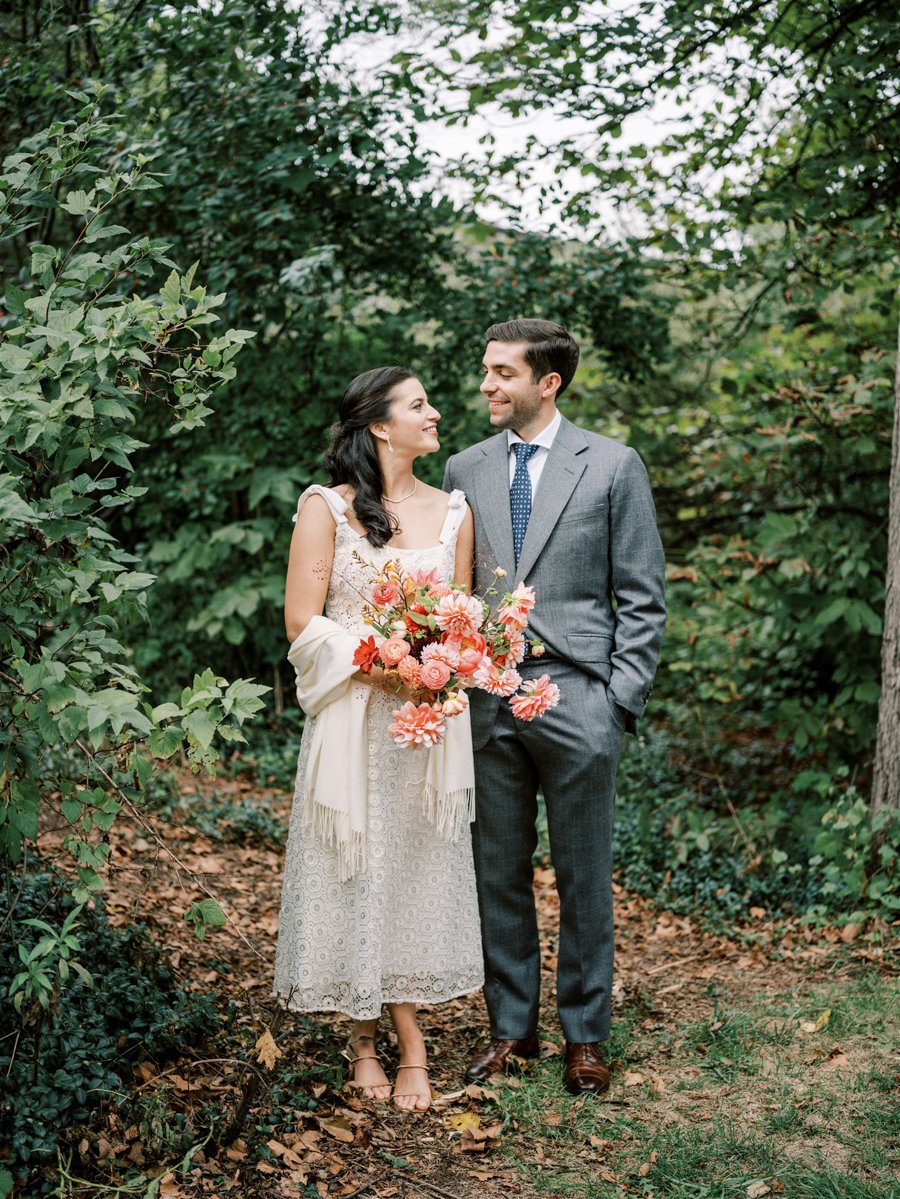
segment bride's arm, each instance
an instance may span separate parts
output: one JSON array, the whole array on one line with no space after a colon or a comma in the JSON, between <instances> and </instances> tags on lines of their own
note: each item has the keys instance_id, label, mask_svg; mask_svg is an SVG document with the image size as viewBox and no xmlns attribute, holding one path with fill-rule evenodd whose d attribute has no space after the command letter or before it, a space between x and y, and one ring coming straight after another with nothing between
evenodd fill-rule
<instances>
[{"instance_id":1,"label":"bride's arm","mask_svg":"<svg viewBox=\"0 0 900 1199\"><path fill-rule=\"evenodd\" d=\"M298 514L291 542L285 592L285 630L290 643L302 634L311 618L323 614L334 556L335 523L325 500L320 495L311 495L302 506Z\"/></svg>"},{"instance_id":2,"label":"bride's arm","mask_svg":"<svg viewBox=\"0 0 900 1199\"><path fill-rule=\"evenodd\" d=\"M454 570L454 581L459 584L471 588L473 576L474 549L474 522L471 510L467 504L465 515L459 529L456 546Z\"/></svg>"}]
</instances>

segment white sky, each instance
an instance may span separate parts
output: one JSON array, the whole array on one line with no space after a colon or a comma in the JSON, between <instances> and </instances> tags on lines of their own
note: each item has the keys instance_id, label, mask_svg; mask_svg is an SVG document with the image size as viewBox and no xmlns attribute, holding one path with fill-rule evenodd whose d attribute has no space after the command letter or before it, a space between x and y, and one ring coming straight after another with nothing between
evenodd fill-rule
<instances>
[{"instance_id":1,"label":"white sky","mask_svg":"<svg viewBox=\"0 0 900 1199\"><path fill-rule=\"evenodd\" d=\"M549 231L586 240L601 236L604 240L645 233L648 224L643 214L604 199L602 177L584 176L576 169L559 170L551 157L526 168L523 188L512 178L491 179L491 189L501 200L480 200L473 205L478 216L499 224L518 224L533 231ZM470 114L465 125L432 121L418 124L419 145L436 156L432 183L464 208L472 205L472 184L453 176L453 164L465 158L486 162L490 148L483 141L492 136L495 150L523 153L530 136L545 146L552 146L565 137L574 138L592 158L596 140L592 123L550 108L516 118L495 105L481 105L476 113ZM439 97L443 104L452 99L461 108L467 95L461 75L467 59L480 49L501 45L509 31L499 26L482 42L474 35L455 43L464 63L455 65L447 50L438 50L435 32L409 26L397 37L356 36L344 42L334 60L374 86L381 70L390 70L391 57L400 51L439 63L443 70L461 81L458 96L450 86ZM709 111L720 94L712 88L693 88L685 105L678 107L669 92L652 110L626 119L617 148L645 145L651 157L673 128L682 127L701 111ZM588 187L592 188L595 217L587 226L561 222L560 209L566 199ZM590 6L599 20L606 13L632 7L632 0L609 0ZM713 195L721 181L710 170L706 178L698 180L703 190ZM311 15L306 5L302 20L312 29L318 19L324 19L324 8ZM561 200L556 202L539 196L540 189L554 187ZM674 155L665 159L665 170L674 169L678 163ZM728 171L735 178L742 169L738 161ZM711 47L709 54L724 53L724 47Z\"/></svg>"}]
</instances>

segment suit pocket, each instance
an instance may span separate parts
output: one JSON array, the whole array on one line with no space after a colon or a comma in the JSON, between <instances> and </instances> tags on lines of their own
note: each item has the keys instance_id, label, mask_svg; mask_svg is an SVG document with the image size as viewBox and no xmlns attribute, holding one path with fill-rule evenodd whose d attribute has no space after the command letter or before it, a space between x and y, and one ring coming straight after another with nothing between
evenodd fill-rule
<instances>
[{"instance_id":1,"label":"suit pocket","mask_svg":"<svg viewBox=\"0 0 900 1199\"><path fill-rule=\"evenodd\" d=\"M606 525L608 507L605 502L583 503L577 503L577 488L573 498L560 515L556 523L556 528L565 525L579 524L595 528L599 525Z\"/></svg>"}]
</instances>

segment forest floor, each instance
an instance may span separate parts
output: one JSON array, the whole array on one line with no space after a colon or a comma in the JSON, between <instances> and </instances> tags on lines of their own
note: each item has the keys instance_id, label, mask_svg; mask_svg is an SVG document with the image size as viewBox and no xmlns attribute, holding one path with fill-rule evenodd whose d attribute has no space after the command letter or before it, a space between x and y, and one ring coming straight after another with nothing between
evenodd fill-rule
<instances>
[{"instance_id":1,"label":"forest floor","mask_svg":"<svg viewBox=\"0 0 900 1199\"><path fill-rule=\"evenodd\" d=\"M455 1199L553 1195L698 1199L775 1195L790 1199L900 1199L900 1006L896 984L897 943L869 930L818 930L769 922L758 908L728 937L617 889L617 949L611 1091L604 1097L570 1097L562 1087L561 1037L552 1003L558 904L552 868L535 869L535 892L543 935L542 1057L482 1086L465 1086L462 1069L487 1025L481 994L422 1011L435 1101L427 1114L403 1115L390 1104L365 1100L345 1084L342 1057L349 1023L341 1017L287 1017L276 1030L274 1049L266 1034L277 1012L270 994L280 893L282 845L264 830L287 826L289 795L262 791L240 778L201 785L190 777L184 799L142 826L116 823L107 908L116 925L142 922L168 951L181 987L216 996L232 1015L216 1038L176 1061L140 1063L134 1079L139 1107L108 1111L80 1138L68 1169L65 1196L156 1194L164 1199L307 1196L382 1199ZM229 921L198 939L183 912L203 895L202 886L215 895ZM240 1130L230 1143L217 1142L244 1098L251 1099ZM129 1173L153 1182L131 1189ZM385 1032L388 1072L396 1059ZM230 824L222 812L242 815Z\"/></svg>"}]
</instances>

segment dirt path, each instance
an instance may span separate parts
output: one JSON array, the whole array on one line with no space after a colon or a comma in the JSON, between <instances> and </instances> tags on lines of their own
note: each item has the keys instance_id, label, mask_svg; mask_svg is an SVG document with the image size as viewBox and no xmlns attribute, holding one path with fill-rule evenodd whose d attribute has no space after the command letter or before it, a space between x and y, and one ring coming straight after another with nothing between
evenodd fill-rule
<instances>
[{"instance_id":1,"label":"dirt path","mask_svg":"<svg viewBox=\"0 0 900 1199\"><path fill-rule=\"evenodd\" d=\"M427 1115L404 1118L389 1105L361 1101L342 1082L340 1059L348 1023L340 1017L288 1018L279 1031L275 1068L258 1064L262 1085L238 1139L232 1146L199 1149L183 1172L165 1155L156 1159L140 1129L117 1126L114 1115L102 1149L84 1143L82 1168L102 1172L124 1156L148 1176L162 1175L159 1194L167 1199L201 1196L430 1196L434 1199L534 1194L533 1183L499 1147L524 1134L540 1166L548 1151L533 1139L536 1126L558 1143L558 1126L583 1115L584 1100L567 1100L558 1084L561 1039L552 1002L558 902L552 869L534 872L543 948L542 1060L531 1073L502 1084L511 1102L500 1103L493 1088L464 1087L462 1072L470 1050L487 1026L480 994L422 1012L436 1100ZM137 1080L146 1088L164 1088L166 1101L189 1113L218 1108L222 1122L233 1113L250 1076L242 1064L274 1016L270 992L280 893L281 850L270 845L237 843L203 836L181 817L152 822L178 861L162 850L147 828L116 826L107 901L113 924L146 923L157 942L168 947L182 986L216 993L237 1012L228 1034L179 1062L144 1064ZM592 1129L634 1107L638 1089L648 1102L683 1084L685 1068L668 1062L686 1026L712 1027L722 1007L747 1008L769 995L801 994L866 968L880 969L883 948L844 946L836 933L827 938L765 923L762 912L751 913L740 941L705 933L691 920L655 910L647 901L616 891L618 957L614 999L614 1084L607 1100L588 1100ZM231 921L199 940L182 916L188 905L203 897L200 882L214 894ZM604 1196L619 1176L603 1169L604 1136L587 1133L588 1173ZM274 791L253 800L286 825L289 797ZM218 781L217 793L230 789L236 802L246 801L251 784ZM673 1099L658 1119L676 1119L680 1104ZM709 1096L694 1091L689 1102L715 1108ZM515 1114L519 1100L548 1110ZM585 1156L584 1137L579 1134L576 1155ZM574 1169L571 1153L560 1168Z\"/></svg>"}]
</instances>

